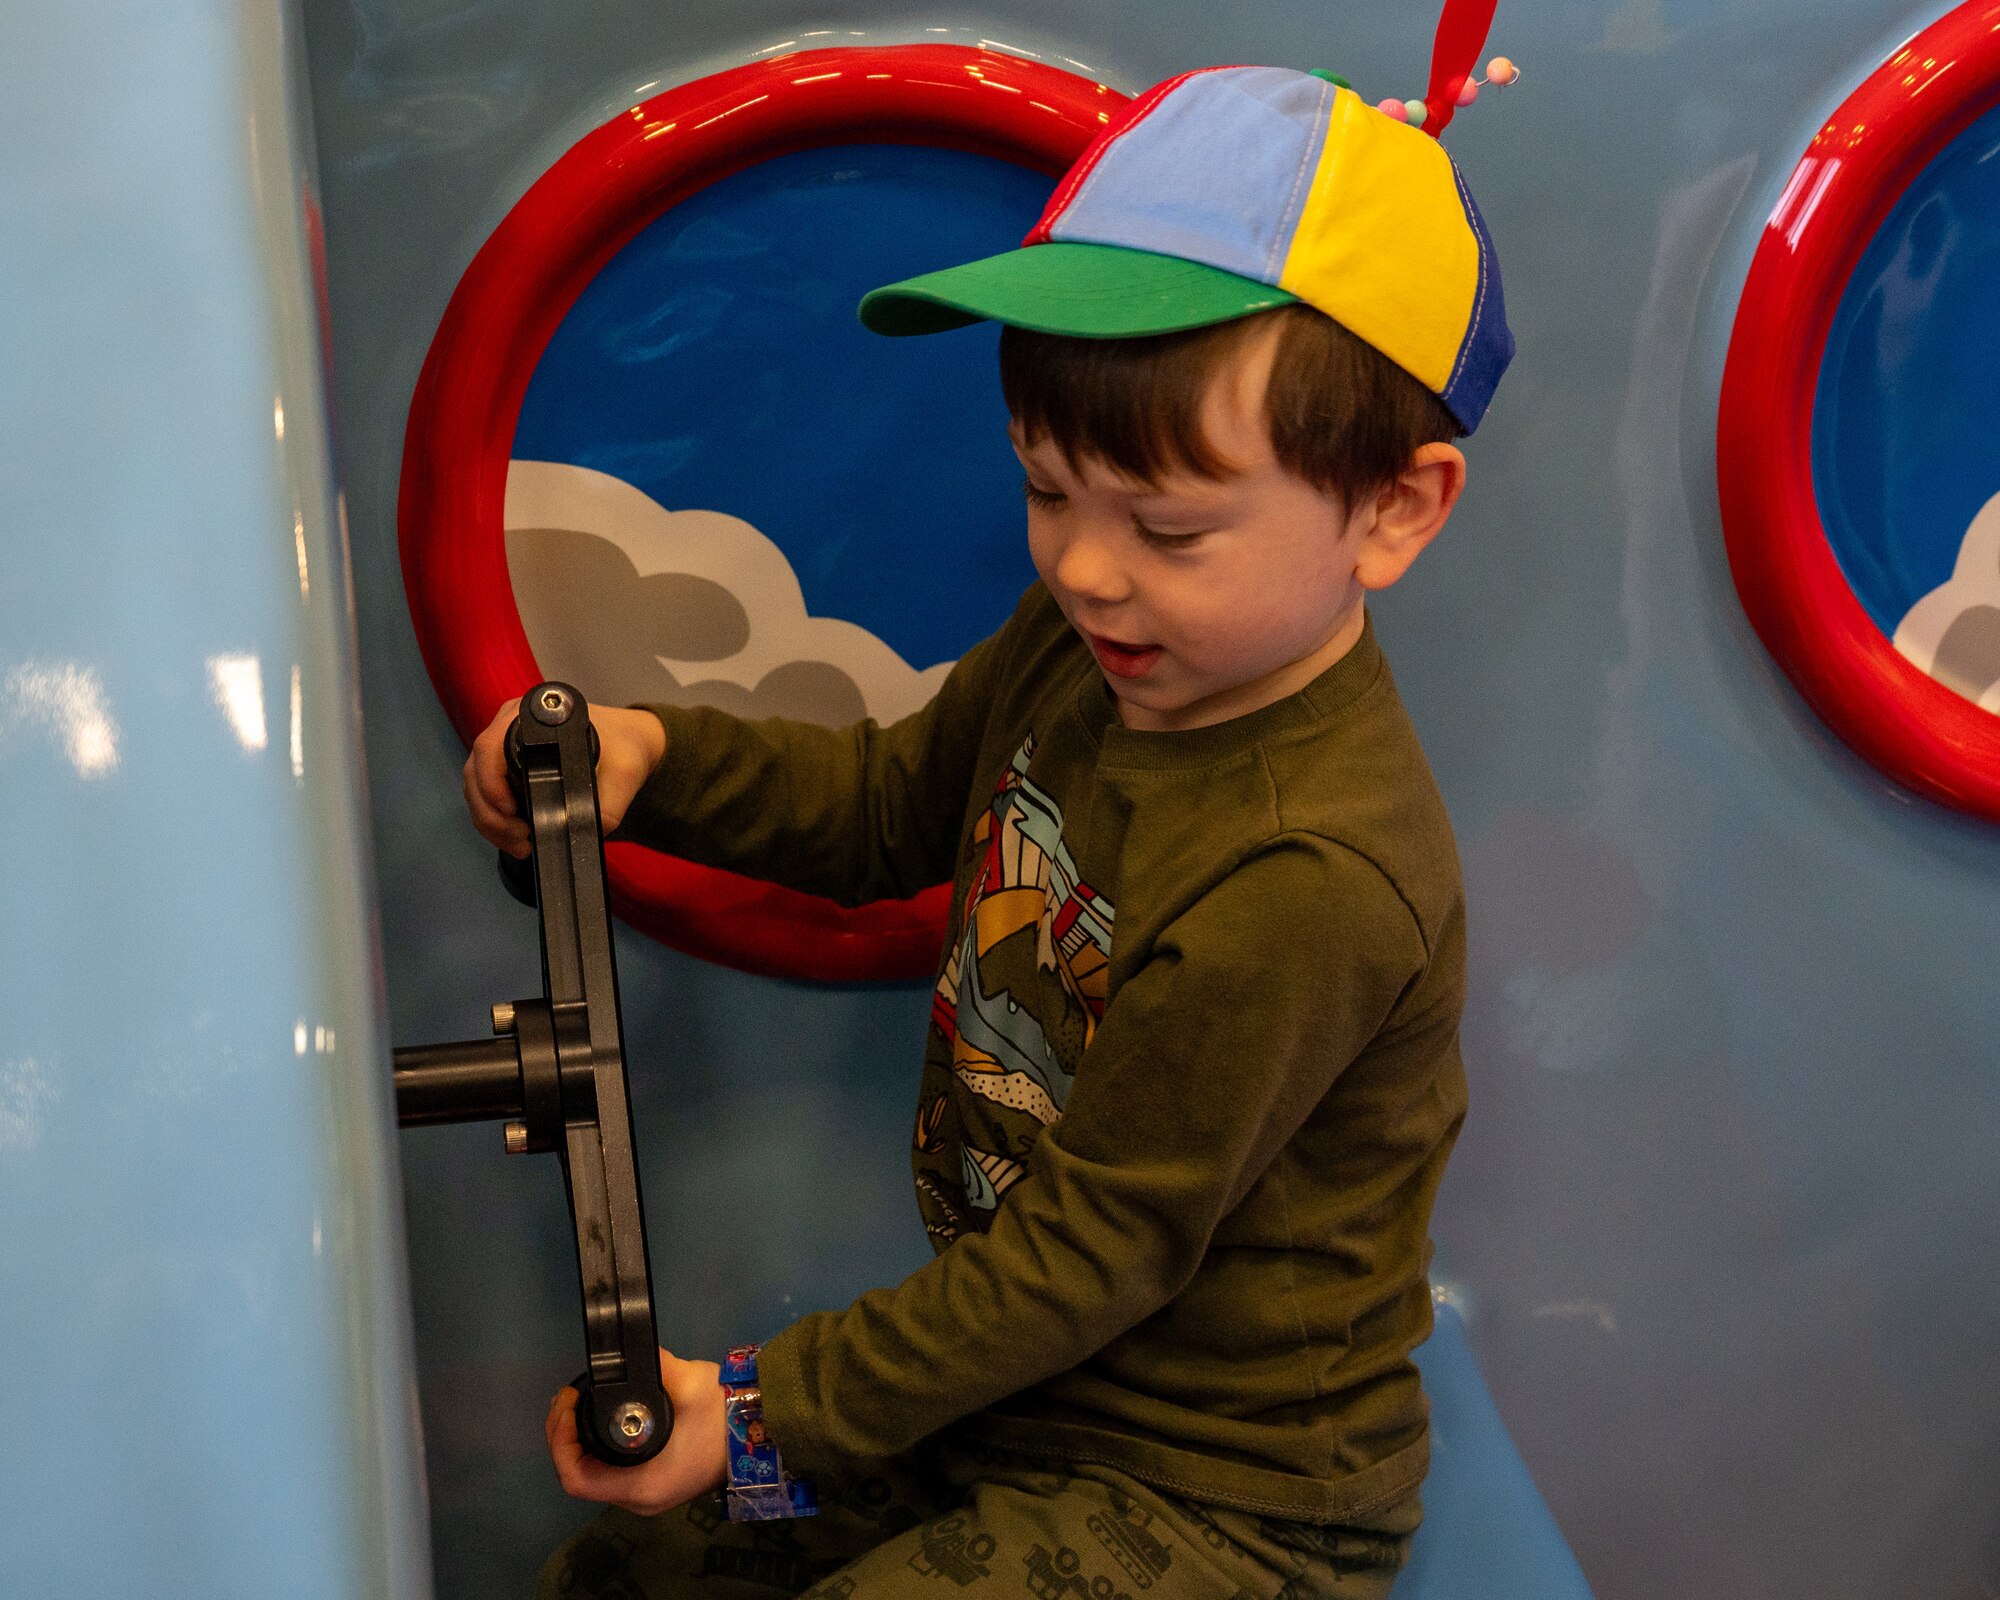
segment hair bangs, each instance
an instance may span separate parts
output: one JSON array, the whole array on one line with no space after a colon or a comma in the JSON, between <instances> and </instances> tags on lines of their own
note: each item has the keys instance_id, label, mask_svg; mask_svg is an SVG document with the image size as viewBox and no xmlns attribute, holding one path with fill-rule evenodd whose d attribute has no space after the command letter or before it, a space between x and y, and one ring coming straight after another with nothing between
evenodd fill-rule
<instances>
[{"instance_id":1,"label":"hair bangs","mask_svg":"<svg viewBox=\"0 0 2000 1600\"><path fill-rule=\"evenodd\" d=\"M1123 339L1080 338L1003 326L1000 342L1001 385L1008 408L1030 447L1052 438L1073 472L1091 457L1150 487L1180 469L1212 480L1224 480L1240 467L1218 451L1202 427L1201 406L1212 380L1255 329L1277 318L1281 329L1263 404L1273 452L1286 469L1349 504L1394 482L1421 445L1458 439L1464 431L1438 397L1382 354L1317 309L1296 303L1195 330Z\"/></svg>"},{"instance_id":2,"label":"hair bangs","mask_svg":"<svg viewBox=\"0 0 2000 1600\"><path fill-rule=\"evenodd\" d=\"M1052 438L1073 472L1092 457L1140 483L1155 485L1179 469L1210 479L1224 479L1237 467L1210 442L1200 418L1201 404L1211 378L1244 334L1239 322L1185 331L1123 339L1081 338L1037 333L1009 326L1001 334L1002 388L1008 408L1030 446Z\"/></svg>"}]
</instances>

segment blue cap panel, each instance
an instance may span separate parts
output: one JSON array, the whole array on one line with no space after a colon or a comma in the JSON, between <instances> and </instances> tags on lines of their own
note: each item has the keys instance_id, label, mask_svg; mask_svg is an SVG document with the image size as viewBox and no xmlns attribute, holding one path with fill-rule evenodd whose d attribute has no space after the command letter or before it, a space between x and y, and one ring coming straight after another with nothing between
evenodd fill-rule
<instances>
[{"instance_id":1,"label":"blue cap panel","mask_svg":"<svg viewBox=\"0 0 2000 1600\"><path fill-rule=\"evenodd\" d=\"M1292 70L1244 66L1201 73L1191 78L1110 144L1079 192L1050 229L1053 240L1117 245L1195 260L1267 284L1277 284L1319 161L1335 90L1333 84Z\"/></svg>"},{"instance_id":2,"label":"blue cap panel","mask_svg":"<svg viewBox=\"0 0 2000 1600\"><path fill-rule=\"evenodd\" d=\"M1465 340L1441 399L1469 434L1476 431L1517 348L1507 321L1501 271L1488 228L1455 162L1452 175L1479 249L1479 283Z\"/></svg>"}]
</instances>

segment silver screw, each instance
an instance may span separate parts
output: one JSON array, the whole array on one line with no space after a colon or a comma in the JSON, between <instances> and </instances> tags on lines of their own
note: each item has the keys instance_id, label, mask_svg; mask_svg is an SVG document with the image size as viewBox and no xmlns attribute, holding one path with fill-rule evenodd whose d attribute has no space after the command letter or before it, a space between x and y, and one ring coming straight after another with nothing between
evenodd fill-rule
<instances>
[{"instance_id":1,"label":"silver screw","mask_svg":"<svg viewBox=\"0 0 2000 1600\"><path fill-rule=\"evenodd\" d=\"M516 1026L515 1004L511 1000L492 1003L490 1010L492 1032L497 1036L504 1036L514 1034Z\"/></svg>"},{"instance_id":2,"label":"silver screw","mask_svg":"<svg viewBox=\"0 0 2000 1600\"><path fill-rule=\"evenodd\" d=\"M539 722L550 727L559 727L565 724L575 708L575 702L571 694L560 687L551 686L544 688L535 696L528 708Z\"/></svg>"},{"instance_id":3,"label":"silver screw","mask_svg":"<svg viewBox=\"0 0 2000 1600\"><path fill-rule=\"evenodd\" d=\"M505 1124L504 1137L506 1151L510 1154L526 1153L528 1146L528 1130L524 1121L514 1120Z\"/></svg>"},{"instance_id":4,"label":"silver screw","mask_svg":"<svg viewBox=\"0 0 2000 1600\"><path fill-rule=\"evenodd\" d=\"M613 1425L624 1442L633 1449L644 1444L650 1437L655 1425L654 1416L648 1407L638 1401L627 1401L618 1406L613 1414Z\"/></svg>"}]
</instances>

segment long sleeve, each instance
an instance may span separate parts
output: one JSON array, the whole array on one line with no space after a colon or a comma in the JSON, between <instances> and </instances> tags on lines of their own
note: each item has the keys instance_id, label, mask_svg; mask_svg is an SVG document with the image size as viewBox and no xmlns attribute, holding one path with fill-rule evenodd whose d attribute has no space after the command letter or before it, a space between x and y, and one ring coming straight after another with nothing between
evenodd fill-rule
<instances>
[{"instance_id":1,"label":"long sleeve","mask_svg":"<svg viewBox=\"0 0 2000 1600\"><path fill-rule=\"evenodd\" d=\"M995 683L1010 635L1006 628L967 652L926 707L885 728L869 719L842 730L782 719L748 721L705 707L649 706L668 730L666 756L632 804L615 837L852 905L913 894L952 876L954 848Z\"/></svg>"},{"instance_id":2,"label":"long sleeve","mask_svg":"<svg viewBox=\"0 0 2000 1600\"><path fill-rule=\"evenodd\" d=\"M967 1232L899 1286L870 1291L843 1312L810 1314L769 1341L761 1358L766 1417L789 1462L807 1474L851 1458L900 1452L944 1424L1079 1365L1178 1296L1202 1264L1213 1234L1351 1064L1405 1001L1428 959L1422 933L1395 888L1370 861L1323 837L1289 833L1266 845L1165 927L1146 962L1113 994L1079 1067L1062 1116L1040 1134L985 1232Z\"/></svg>"}]
</instances>

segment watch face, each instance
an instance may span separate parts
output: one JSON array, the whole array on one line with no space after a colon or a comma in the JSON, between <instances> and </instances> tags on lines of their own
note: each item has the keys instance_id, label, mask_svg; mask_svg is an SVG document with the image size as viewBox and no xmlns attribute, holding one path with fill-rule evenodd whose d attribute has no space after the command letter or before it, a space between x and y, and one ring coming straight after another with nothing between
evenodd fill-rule
<instances>
[{"instance_id":1,"label":"watch face","mask_svg":"<svg viewBox=\"0 0 2000 1600\"><path fill-rule=\"evenodd\" d=\"M1985 0L1956 8L1898 50L1838 108L1803 153L1778 195L1745 284L1725 369L1717 434L1718 484L1731 569L1750 622L1813 710L1863 757L1913 791L1977 816L2000 821L2000 426L2000 42Z\"/></svg>"},{"instance_id":2,"label":"watch face","mask_svg":"<svg viewBox=\"0 0 2000 1600\"><path fill-rule=\"evenodd\" d=\"M1842 572L1871 621L1912 666L1988 712L2000 715L2000 108L1961 132L1919 173L1867 247L1839 304L1820 375L1813 425L1814 479L1826 533Z\"/></svg>"},{"instance_id":3,"label":"watch face","mask_svg":"<svg viewBox=\"0 0 2000 1600\"><path fill-rule=\"evenodd\" d=\"M845 727L867 716L888 724L924 706L961 652L1003 623L1032 576L990 325L901 340L867 334L855 317L861 295L884 284L1018 246L1054 185L1125 98L1082 75L997 50L943 44L822 49L765 58L656 94L584 136L529 188L474 257L446 311L419 377L405 442L398 525L412 619L439 697L468 741L507 699L550 677L569 681L594 702L694 705ZM623 918L683 950L749 969L815 980L906 978L934 970L949 904L945 884L903 900L853 907L616 842L606 849L614 905Z\"/></svg>"}]
</instances>

